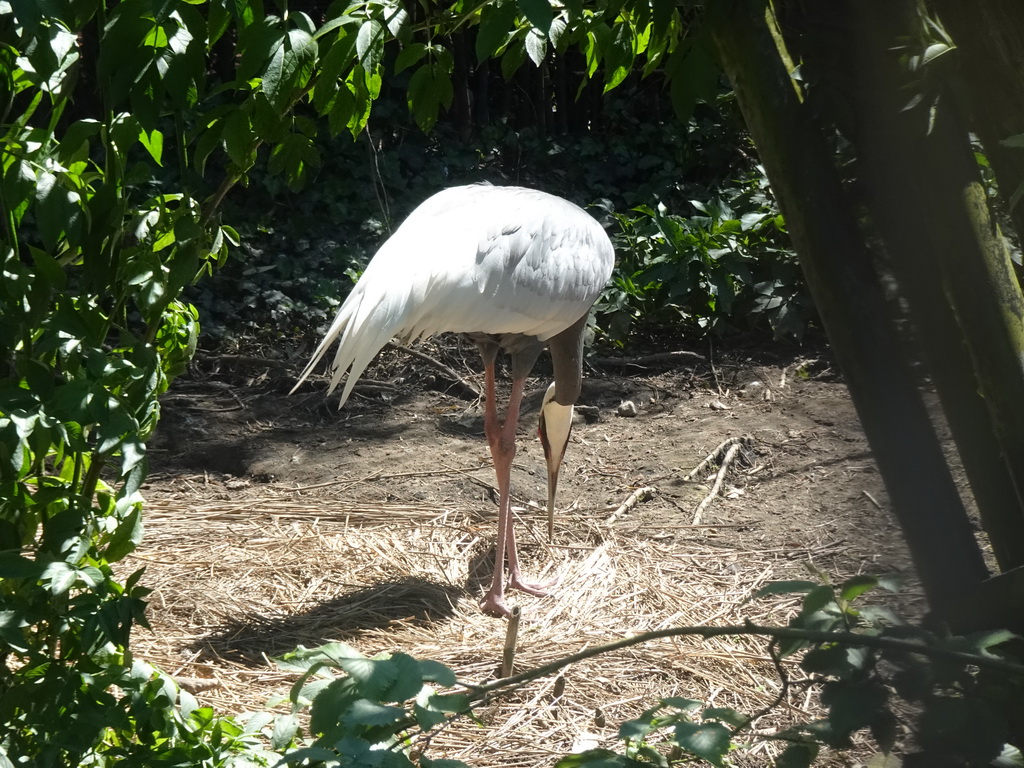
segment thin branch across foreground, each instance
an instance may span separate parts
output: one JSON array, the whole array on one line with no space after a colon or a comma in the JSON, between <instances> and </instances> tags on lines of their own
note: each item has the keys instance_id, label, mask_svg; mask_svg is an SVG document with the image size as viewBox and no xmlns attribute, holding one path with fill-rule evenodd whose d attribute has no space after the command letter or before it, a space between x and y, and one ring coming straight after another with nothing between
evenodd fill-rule
<instances>
[{"instance_id":1,"label":"thin branch across foreground","mask_svg":"<svg viewBox=\"0 0 1024 768\"><path fill-rule=\"evenodd\" d=\"M1024 677L1024 666L995 656L984 656L957 650L927 645L921 642L866 635L852 632L832 632L748 624L714 627L676 627L642 633L598 646L591 647L572 655L515 675L478 686L463 684L472 692L471 699L481 699L493 692L508 688L513 688L558 671L574 663L613 651L669 637L696 636L706 638L727 635L760 635L776 640L803 640L819 643L834 643L924 655Z\"/></svg>"}]
</instances>

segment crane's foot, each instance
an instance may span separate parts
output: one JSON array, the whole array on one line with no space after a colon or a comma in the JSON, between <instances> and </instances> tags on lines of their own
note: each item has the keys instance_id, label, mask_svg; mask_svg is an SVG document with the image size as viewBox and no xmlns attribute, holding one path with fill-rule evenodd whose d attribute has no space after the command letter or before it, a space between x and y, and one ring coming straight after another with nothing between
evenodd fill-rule
<instances>
[{"instance_id":1,"label":"crane's foot","mask_svg":"<svg viewBox=\"0 0 1024 768\"><path fill-rule=\"evenodd\" d=\"M504 588L498 590L492 587L485 595L479 604L482 612L495 617L507 617L511 615L511 610L505 602ZM544 597L548 595L547 589L557 584L557 579L548 580L537 583L525 581L517 572L509 576L507 588L517 590L538 597Z\"/></svg>"},{"instance_id":2,"label":"crane's foot","mask_svg":"<svg viewBox=\"0 0 1024 768\"><path fill-rule=\"evenodd\" d=\"M488 615L500 618L511 616L511 611L506 604L504 598L503 594L495 593L493 590L488 592L480 602L480 608L482 612Z\"/></svg>"},{"instance_id":3,"label":"crane's foot","mask_svg":"<svg viewBox=\"0 0 1024 768\"><path fill-rule=\"evenodd\" d=\"M547 590L557 583L557 579L552 579L539 582L528 582L523 579L519 573L514 572L510 574L508 582L508 588L517 590L538 597L544 597L549 594Z\"/></svg>"}]
</instances>

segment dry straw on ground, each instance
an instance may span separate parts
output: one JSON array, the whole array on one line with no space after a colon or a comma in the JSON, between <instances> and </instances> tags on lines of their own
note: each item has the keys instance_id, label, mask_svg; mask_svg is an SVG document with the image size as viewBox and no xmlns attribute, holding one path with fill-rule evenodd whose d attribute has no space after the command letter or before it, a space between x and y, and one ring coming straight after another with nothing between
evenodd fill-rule
<instances>
[{"instance_id":1,"label":"dry straw on ground","mask_svg":"<svg viewBox=\"0 0 1024 768\"><path fill-rule=\"evenodd\" d=\"M202 477L158 481L149 491L144 546L128 560L128 568L147 567L152 633L140 630L134 641L137 654L176 676L218 711L238 713L262 709L270 697L285 693L293 678L279 671L268 658L302 644L308 647L341 639L367 655L398 651L448 664L464 682L483 683L499 674L506 622L482 615L476 606L493 564L493 522L468 509L437 509L352 503L353 491L329 486L302 493L281 486L235 487ZM740 532L708 528L652 538L622 522L607 526L606 513L562 515L554 545L543 542L543 515L529 515L518 524L530 575L559 581L548 598L514 597L523 610L515 668L518 672L635 633L675 626L783 622L796 601L782 597L746 602L765 582L793 574L793 560L813 557L815 552L748 549ZM661 640L593 658L495 700L477 712L481 724L462 718L431 740L431 755L458 758L478 767L550 765L560 755L596 746L615 747L617 726L665 696L682 696L752 714L772 703L782 687L763 640L750 636ZM782 705L753 724L755 732L812 718L814 703L803 686L795 685ZM737 761L741 764L766 764L773 747L762 743ZM795 679L803 675L788 663Z\"/></svg>"}]
</instances>

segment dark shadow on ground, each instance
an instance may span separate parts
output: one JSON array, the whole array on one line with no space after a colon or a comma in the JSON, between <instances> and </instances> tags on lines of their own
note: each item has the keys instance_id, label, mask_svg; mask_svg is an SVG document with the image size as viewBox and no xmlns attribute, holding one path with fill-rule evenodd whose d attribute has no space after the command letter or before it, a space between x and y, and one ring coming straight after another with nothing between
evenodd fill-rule
<instances>
[{"instance_id":1,"label":"dark shadow on ground","mask_svg":"<svg viewBox=\"0 0 1024 768\"><path fill-rule=\"evenodd\" d=\"M306 611L285 616L242 615L231 621L218 631L193 643L192 650L201 650L203 654L247 664L266 664L265 657L278 655L294 649L298 645L313 647L332 641L351 639L368 630L382 628L396 623L406 626L424 626L447 621L451 618L460 599L467 596L464 590L446 584L414 578L409 578L364 587L318 604Z\"/></svg>"}]
</instances>

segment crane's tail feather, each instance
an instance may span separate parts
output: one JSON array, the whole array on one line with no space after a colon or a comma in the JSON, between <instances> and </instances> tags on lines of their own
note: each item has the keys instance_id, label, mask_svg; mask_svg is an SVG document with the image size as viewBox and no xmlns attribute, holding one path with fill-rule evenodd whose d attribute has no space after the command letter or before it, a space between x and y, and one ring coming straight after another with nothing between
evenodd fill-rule
<instances>
[{"instance_id":1,"label":"crane's tail feather","mask_svg":"<svg viewBox=\"0 0 1024 768\"><path fill-rule=\"evenodd\" d=\"M303 370L293 388L289 391L289 395L294 393L304 382L314 370L336 339L344 335L353 316L347 301L339 311L328 331L315 350L310 360ZM331 387L331 391L335 388L337 381L333 381Z\"/></svg>"},{"instance_id":2,"label":"crane's tail feather","mask_svg":"<svg viewBox=\"0 0 1024 768\"><path fill-rule=\"evenodd\" d=\"M331 379L327 394L331 394L346 378L338 408L344 405L357 381L371 361L393 336L402 333L404 317L401 302L394 296L385 295L378 297L357 286L341 308L291 392L295 391L305 380L324 357L333 343L339 341L338 349L330 366Z\"/></svg>"}]
</instances>

